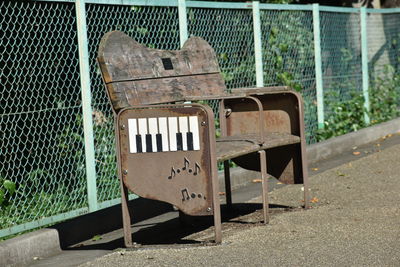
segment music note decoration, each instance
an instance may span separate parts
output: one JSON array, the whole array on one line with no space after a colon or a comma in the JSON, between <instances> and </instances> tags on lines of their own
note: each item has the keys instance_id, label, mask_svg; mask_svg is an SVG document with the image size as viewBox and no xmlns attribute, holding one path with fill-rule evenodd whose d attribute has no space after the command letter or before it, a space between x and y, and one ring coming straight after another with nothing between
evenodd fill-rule
<instances>
[{"instance_id":1,"label":"music note decoration","mask_svg":"<svg viewBox=\"0 0 400 267\"><path fill-rule=\"evenodd\" d=\"M189 189L185 188L181 190L182 198L183 203L184 201L188 201L192 199L195 199L197 196L200 200L202 197L203 199L203 195L201 193L197 193L199 194L192 192L190 195L188 190ZM206 199L206 198L205 196L204 199Z\"/></svg>"},{"instance_id":2,"label":"music note decoration","mask_svg":"<svg viewBox=\"0 0 400 267\"><path fill-rule=\"evenodd\" d=\"M176 170L174 166L171 167L170 175L166 178L170 179L174 178L177 174L179 174L184 171L195 176L199 174L201 170L201 169L200 165L196 162L195 161L194 168L194 172L192 168L190 168L190 160L185 157L184 156L183 163L184 163L182 169L178 168Z\"/></svg>"}]
</instances>

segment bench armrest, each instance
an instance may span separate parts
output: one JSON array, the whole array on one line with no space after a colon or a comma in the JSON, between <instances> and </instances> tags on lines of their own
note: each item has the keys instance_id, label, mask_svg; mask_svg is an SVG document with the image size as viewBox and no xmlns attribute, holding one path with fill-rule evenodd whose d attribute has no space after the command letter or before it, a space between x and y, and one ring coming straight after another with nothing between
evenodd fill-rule
<instances>
[{"instance_id":1,"label":"bench armrest","mask_svg":"<svg viewBox=\"0 0 400 267\"><path fill-rule=\"evenodd\" d=\"M284 86L276 86L274 87L266 87L246 88L236 88L232 89L232 94L237 95L241 95L246 94L244 95L256 94L260 94L275 93L287 91L293 91L290 87Z\"/></svg>"}]
</instances>

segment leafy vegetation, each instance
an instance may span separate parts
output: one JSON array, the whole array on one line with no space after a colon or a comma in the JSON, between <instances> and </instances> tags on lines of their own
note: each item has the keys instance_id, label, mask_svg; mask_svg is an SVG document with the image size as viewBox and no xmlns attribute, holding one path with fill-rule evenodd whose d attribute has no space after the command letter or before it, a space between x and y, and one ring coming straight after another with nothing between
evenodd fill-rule
<instances>
[{"instance_id":1,"label":"leafy vegetation","mask_svg":"<svg viewBox=\"0 0 400 267\"><path fill-rule=\"evenodd\" d=\"M9 209L10 205L11 205L10 200L11 202L11 198L16 192L16 184L10 180L6 179L1 176L0 177L0 211L2 211L2 212L8 209Z\"/></svg>"},{"instance_id":2,"label":"leafy vegetation","mask_svg":"<svg viewBox=\"0 0 400 267\"><path fill-rule=\"evenodd\" d=\"M385 67L384 74L371 82L369 94L370 104L370 109L369 113L364 107L364 98L362 92L357 91L353 88L350 92L350 97L346 100L338 101L340 92L332 90L325 95L325 108L331 110L324 123L325 128L318 130L317 135L317 140L319 141L351 132L356 131L367 126L364 119L364 115L369 114L371 125L376 124L390 120L400 116L400 74L395 74L392 67L389 65Z\"/></svg>"}]
</instances>

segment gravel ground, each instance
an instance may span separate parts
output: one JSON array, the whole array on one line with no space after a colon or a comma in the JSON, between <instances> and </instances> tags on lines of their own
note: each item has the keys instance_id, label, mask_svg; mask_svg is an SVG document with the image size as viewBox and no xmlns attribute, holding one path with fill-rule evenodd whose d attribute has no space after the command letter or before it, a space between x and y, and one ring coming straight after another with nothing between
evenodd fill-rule
<instances>
[{"instance_id":1,"label":"gravel ground","mask_svg":"<svg viewBox=\"0 0 400 267\"><path fill-rule=\"evenodd\" d=\"M144 249L140 250L121 250L80 266L243 266L247 265L252 266L400 266L400 144L384 150L311 177L310 182L312 203L312 208L306 211L296 208L301 205L302 187L296 185L286 186L270 193L270 203L295 207L290 212L273 212L269 226L233 223L223 223L223 244L216 246ZM240 220L253 221L261 219L261 211L241 217ZM213 232L209 229L199 234L207 237ZM259 198L251 200L253 202L262 202Z\"/></svg>"}]
</instances>

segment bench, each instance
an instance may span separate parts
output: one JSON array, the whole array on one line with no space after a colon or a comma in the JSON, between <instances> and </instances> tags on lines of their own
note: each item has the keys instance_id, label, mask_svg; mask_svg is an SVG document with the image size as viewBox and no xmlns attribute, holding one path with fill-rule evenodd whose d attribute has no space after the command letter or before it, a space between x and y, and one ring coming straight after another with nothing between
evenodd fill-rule
<instances>
[{"instance_id":1,"label":"bench","mask_svg":"<svg viewBox=\"0 0 400 267\"><path fill-rule=\"evenodd\" d=\"M268 223L268 197L267 178L271 175L286 184L304 184L304 207L308 207L307 165L306 161L302 98L298 93L285 87L245 88L228 91L222 78L214 50L206 41L198 37L192 37L187 40L181 50L175 51L158 50L145 47L118 30L105 34L100 43L98 54L98 61L103 79L115 116L116 142L118 171L121 188L121 198L125 246L132 247L131 218L127 205L128 197L128 190L142 197L168 202L186 214L198 216L213 215L214 220L215 242L219 244L222 240L217 161L224 164L226 201L228 206L232 205L230 182L229 159L242 168L261 172L262 181L263 211L264 223ZM215 120L213 110L206 104L210 99L219 101L219 117L221 137L215 138Z\"/></svg>"}]
</instances>

